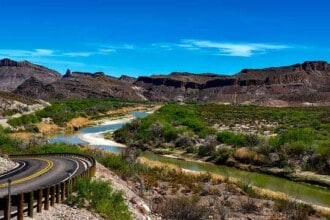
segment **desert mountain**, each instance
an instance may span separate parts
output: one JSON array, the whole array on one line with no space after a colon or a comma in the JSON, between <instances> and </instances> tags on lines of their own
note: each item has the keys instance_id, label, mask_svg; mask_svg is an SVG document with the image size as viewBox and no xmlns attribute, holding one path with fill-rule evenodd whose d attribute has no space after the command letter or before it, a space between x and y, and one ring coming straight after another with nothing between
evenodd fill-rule
<instances>
[{"instance_id":1,"label":"desert mountain","mask_svg":"<svg viewBox=\"0 0 330 220\"><path fill-rule=\"evenodd\" d=\"M59 73L55 71L39 65L33 64L27 61L19 62L8 59L2 59L0 62L0 91L12 91L16 89L20 85L28 79L34 77L44 83L51 83L55 81L61 77Z\"/></svg>"},{"instance_id":2,"label":"desert mountain","mask_svg":"<svg viewBox=\"0 0 330 220\"><path fill-rule=\"evenodd\" d=\"M157 75L149 77L139 77L134 84L144 89L143 95L148 99L157 100L198 100L222 102L253 103L266 103L273 100L280 100L286 102L330 102L330 65L326 62L319 61L315 62L305 62L302 64L296 64L291 66L277 67L262 69L244 69L240 72L232 76L223 76L211 74L172 73L168 75Z\"/></svg>"},{"instance_id":3,"label":"desert mountain","mask_svg":"<svg viewBox=\"0 0 330 220\"><path fill-rule=\"evenodd\" d=\"M16 89L15 93L48 100L51 99L76 98L112 98L131 99L138 100L142 99L141 97L133 87L131 82L127 82L113 77L108 76L101 72L94 73L78 72L67 72L63 77L54 82L47 84L34 77L27 80Z\"/></svg>"},{"instance_id":4,"label":"desert mountain","mask_svg":"<svg viewBox=\"0 0 330 220\"><path fill-rule=\"evenodd\" d=\"M198 74L183 72L174 72L168 75L143 76L136 79L128 76L117 78L109 76L101 72L93 73L67 71L65 75L61 76L56 72L43 67L26 62L17 62L6 59L1 61L0 70L1 90L13 90L17 94L44 99L77 98L96 97L101 98L108 97L139 100L166 101L204 101L238 103L267 104L271 105L281 103L315 103L330 104L330 65L323 61L310 61L289 66L267 68L263 69L244 69L233 76L219 75L210 73Z\"/></svg>"}]
</instances>

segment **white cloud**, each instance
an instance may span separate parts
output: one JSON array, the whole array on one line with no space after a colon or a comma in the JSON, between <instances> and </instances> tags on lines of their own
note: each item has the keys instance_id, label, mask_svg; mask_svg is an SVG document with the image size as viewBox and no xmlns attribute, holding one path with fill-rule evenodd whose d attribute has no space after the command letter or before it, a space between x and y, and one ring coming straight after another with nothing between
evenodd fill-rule
<instances>
[{"instance_id":1,"label":"white cloud","mask_svg":"<svg viewBox=\"0 0 330 220\"><path fill-rule=\"evenodd\" d=\"M32 54L35 56L52 56L54 52L53 50L45 49L36 49L34 53Z\"/></svg>"},{"instance_id":2,"label":"white cloud","mask_svg":"<svg viewBox=\"0 0 330 220\"><path fill-rule=\"evenodd\" d=\"M188 43L189 44L183 43L179 44L178 44L175 46L188 50L199 50L200 48Z\"/></svg>"},{"instance_id":3,"label":"white cloud","mask_svg":"<svg viewBox=\"0 0 330 220\"><path fill-rule=\"evenodd\" d=\"M88 57L92 55L94 53L90 52L65 52L67 53L63 53L58 56L62 56L77 57Z\"/></svg>"},{"instance_id":4,"label":"white cloud","mask_svg":"<svg viewBox=\"0 0 330 220\"><path fill-rule=\"evenodd\" d=\"M182 43L177 46L188 50L195 49L205 49L216 50L216 55L229 56L250 57L256 54L264 53L269 50L279 50L284 49L291 48L290 46L277 44L272 44L250 43L223 43L204 40L182 40Z\"/></svg>"},{"instance_id":5,"label":"white cloud","mask_svg":"<svg viewBox=\"0 0 330 220\"><path fill-rule=\"evenodd\" d=\"M102 53L111 53L116 52L116 49L112 48L102 48L104 49L99 49L99 52Z\"/></svg>"},{"instance_id":6,"label":"white cloud","mask_svg":"<svg viewBox=\"0 0 330 220\"><path fill-rule=\"evenodd\" d=\"M0 55L6 57L22 58L41 57L88 57L94 54L98 54L100 52L83 52L77 51L67 52L55 51L47 49L43 49L25 50L5 49L4 50L0 50Z\"/></svg>"},{"instance_id":7,"label":"white cloud","mask_svg":"<svg viewBox=\"0 0 330 220\"><path fill-rule=\"evenodd\" d=\"M52 56L54 55L54 51L46 49L36 49L34 50L0 50L0 55L4 56L15 57L30 57L47 56Z\"/></svg>"}]
</instances>

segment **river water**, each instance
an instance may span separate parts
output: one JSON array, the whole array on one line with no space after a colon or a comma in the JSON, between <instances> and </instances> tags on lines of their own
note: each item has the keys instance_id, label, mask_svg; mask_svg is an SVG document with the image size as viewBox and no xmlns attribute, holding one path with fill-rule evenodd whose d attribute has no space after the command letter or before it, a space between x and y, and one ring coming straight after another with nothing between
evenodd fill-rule
<instances>
[{"instance_id":1,"label":"river water","mask_svg":"<svg viewBox=\"0 0 330 220\"><path fill-rule=\"evenodd\" d=\"M270 175L244 171L226 166L221 166L208 163L193 162L164 157L146 151L142 156L152 160L175 165L183 169L195 171L204 171L234 178L258 187L268 189L277 192L281 192L305 202L330 208L330 190L323 188L302 183L299 183ZM50 139L51 142L63 142L73 144L89 144L78 137L82 134L94 135L109 131L113 131L118 129L125 125L128 122L121 122L121 123L93 126L82 129L76 133L69 135L62 135L56 136ZM98 145L90 143L91 146L111 151L116 153L120 153L122 148L110 145ZM148 114L144 112L132 112L133 117L144 117Z\"/></svg>"}]
</instances>

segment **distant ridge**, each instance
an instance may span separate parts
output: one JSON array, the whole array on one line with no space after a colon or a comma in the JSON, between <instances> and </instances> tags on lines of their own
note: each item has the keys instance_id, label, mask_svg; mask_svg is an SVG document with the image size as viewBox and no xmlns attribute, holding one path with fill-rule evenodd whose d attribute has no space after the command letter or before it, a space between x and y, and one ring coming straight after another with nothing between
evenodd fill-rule
<instances>
[{"instance_id":1,"label":"distant ridge","mask_svg":"<svg viewBox=\"0 0 330 220\"><path fill-rule=\"evenodd\" d=\"M1 60L0 61L0 91L13 91L21 84L31 77L34 77L44 83L51 83L55 81L61 77L60 73L56 71L40 65L33 64L27 61L18 62L6 58Z\"/></svg>"},{"instance_id":2,"label":"distant ridge","mask_svg":"<svg viewBox=\"0 0 330 220\"><path fill-rule=\"evenodd\" d=\"M235 75L229 76L215 74L211 73L195 74L187 72L173 72L167 75L142 76L137 79L126 75L116 78L101 72L92 73L84 72L72 72L68 70L64 76L53 70L26 61L18 62L3 58L0 62L0 82L2 91L13 91L17 94L30 96L34 98L51 99L82 98L90 97L107 98L112 97L126 99L160 101L197 101L231 103L259 104L270 105L274 103L281 103L285 105L292 105L292 103L315 103L319 105L330 104L330 65L325 61L307 61L303 63L280 67L273 67L261 69L244 69Z\"/></svg>"}]
</instances>

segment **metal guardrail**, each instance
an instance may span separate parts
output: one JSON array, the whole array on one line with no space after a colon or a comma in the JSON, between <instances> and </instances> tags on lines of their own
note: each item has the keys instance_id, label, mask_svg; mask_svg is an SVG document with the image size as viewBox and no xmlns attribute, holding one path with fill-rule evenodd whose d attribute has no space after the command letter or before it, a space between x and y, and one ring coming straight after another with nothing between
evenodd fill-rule
<instances>
[{"instance_id":1,"label":"metal guardrail","mask_svg":"<svg viewBox=\"0 0 330 220\"><path fill-rule=\"evenodd\" d=\"M23 220L24 212L27 212L28 217L33 218L35 203L36 199L36 209L37 213L41 213L42 209L47 210L56 203L59 203L64 200L76 189L76 185L78 178L85 180L90 177L94 177L96 170L96 162L94 158L90 156L82 154L74 153L48 153L46 154L22 154L10 155L10 158L40 157L74 157L83 159L89 161L91 165L82 173L66 180L55 184L27 192L22 192L15 195L11 195L11 199L7 196L0 198L0 211L3 211L4 215L0 219L10 219L16 216L18 220ZM16 212L10 212L9 206L16 207Z\"/></svg>"}]
</instances>

